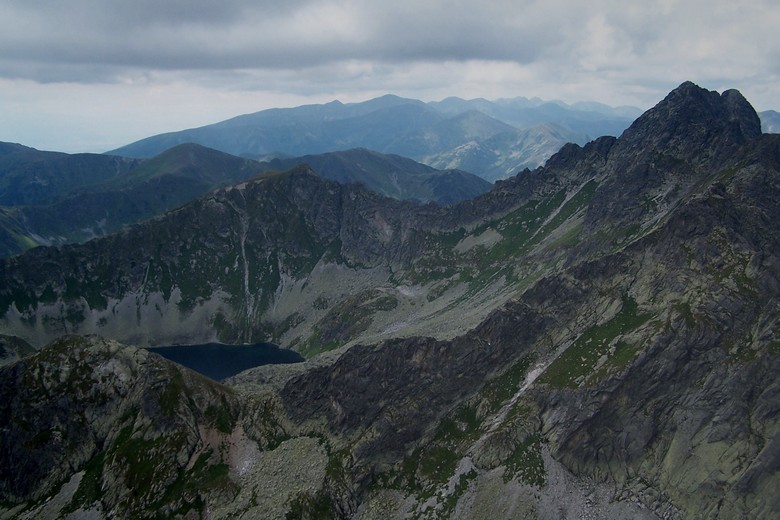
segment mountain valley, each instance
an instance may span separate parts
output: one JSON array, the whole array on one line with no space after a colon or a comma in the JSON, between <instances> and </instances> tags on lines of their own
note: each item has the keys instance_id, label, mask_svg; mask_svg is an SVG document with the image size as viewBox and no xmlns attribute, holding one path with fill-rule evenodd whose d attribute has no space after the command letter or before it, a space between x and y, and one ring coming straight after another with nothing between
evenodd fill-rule
<instances>
[{"instance_id":1,"label":"mountain valley","mask_svg":"<svg viewBox=\"0 0 780 520\"><path fill-rule=\"evenodd\" d=\"M208 177L213 167L200 170L210 187L173 210L85 243L37 248L0 260L0 329L5 362L0 368L0 517L27 518L653 518L771 518L780 513L780 384L776 378L780 365L780 138L762 132L759 115L738 91L711 92L686 81L617 136L563 146L550 158L486 188L456 172L430 171L403 158L362 149L266 163L276 172L253 176L256 163L235 162L242 178ZM305 363L257 367L217 383L136 347L214 342L272 342L305 355ZM340 124L331 111L349 110L370 128L378 109L402 103L428 124L458 116L472 129L514 124L529 113L514 106L515 123L494 122L498 105L452 99L435 106L382 97L371 105L313 106L297 113L302 119L317 116L329 133ZM456 174L475 191L439 205L402 200L409 181L390 183L381 193L324 171L333 162L343 171L386 172L368 165L389 161L401 172L419 167L434 199L438 189L429 183ZM186 137L170 134L127 148L140 154ZM517 147L516 135L497 132L462 152L464 158L492 139ZM141 177L147 163L105 155ZM273 120L279 110L217 124L238 129L251 118ZM444 155L433 161L439 167L461 167ZM406 136L409 146L425 143L413 132Z\"/></svg>"}]
</instances>

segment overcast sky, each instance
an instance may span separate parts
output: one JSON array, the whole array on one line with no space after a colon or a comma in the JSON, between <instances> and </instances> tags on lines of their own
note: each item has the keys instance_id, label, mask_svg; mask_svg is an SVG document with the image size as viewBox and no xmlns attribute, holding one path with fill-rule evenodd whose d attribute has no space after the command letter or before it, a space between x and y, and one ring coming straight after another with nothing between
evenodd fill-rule
<instances>
[{"instance_id":1,"label":"overcast sky","mask_svg":"<svg viewBox=\"0 0 780 520\"><path fill-rule=\"evenodd\" d=\"M776 0L487 0L393 0L3 0L0 4L0 141L18 142L41 149L101 152L153 134L198 126L263 109L332 101L357 102L388 93L430 101L450 96L495 98L523 96L570 102L590 100L648 109L686 79L713 90L738 88L758 110L780 109L780 3Z\"/></svg>"}]
</instances>

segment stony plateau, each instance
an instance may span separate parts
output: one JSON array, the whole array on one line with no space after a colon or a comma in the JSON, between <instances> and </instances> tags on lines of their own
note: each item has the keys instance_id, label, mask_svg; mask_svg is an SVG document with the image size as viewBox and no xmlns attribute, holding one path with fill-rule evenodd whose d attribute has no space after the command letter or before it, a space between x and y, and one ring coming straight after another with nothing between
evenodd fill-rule
<instances>
[{"instance_id":1,"label":"stony plateau","mask_svg":"<svg viewBox=\"0 0 780 520\"><path fill-rule=\"evenodd\" d=\"M224 188L157 219L85 245L37 249L0 262L0 329L41 349L0 369L1 510L7 516L234 518L770 518L780 514L780 288L780 204L780 138L762 133L758 115L738 91L711 92L685 82L616 138L600 138L582 147L568 144L542 167L500 182L487 194L446 208L392 200L362 189L320 179L304 168ZM219 385L130 345L207 341L273 340L311 358L300 365L255 368Z\"/></svg>"}]
</instances>

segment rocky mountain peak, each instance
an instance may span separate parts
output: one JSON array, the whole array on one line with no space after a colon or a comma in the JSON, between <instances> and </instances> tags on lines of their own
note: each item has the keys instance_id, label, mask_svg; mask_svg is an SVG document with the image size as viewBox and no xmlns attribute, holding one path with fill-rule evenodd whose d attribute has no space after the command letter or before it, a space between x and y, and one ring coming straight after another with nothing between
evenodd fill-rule
<instances>
[{"instance_id":1,"label":"rocky mountain peak","mask_svg":"<svg viewBox=\"0 0 780 520\"><path fill-rule=\"evenodd\" d=\"M761 135L761 122L755 110L737 90L727 90L721 94L699 87L688 80L672 91L659 103L640 117L623 133L621 139L628 148L643 148L648 151L652 150L683 160L690 160L692 151L712 150L711 158L725 154L731 154L735 147Z\"/></svg>"}]
</instances>

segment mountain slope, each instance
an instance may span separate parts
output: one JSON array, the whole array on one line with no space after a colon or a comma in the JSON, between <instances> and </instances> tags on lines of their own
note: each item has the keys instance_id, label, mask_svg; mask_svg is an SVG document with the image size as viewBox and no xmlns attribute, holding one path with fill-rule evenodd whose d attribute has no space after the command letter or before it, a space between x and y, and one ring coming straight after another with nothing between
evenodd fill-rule
<instances>
[{"instance_id":1,"label":"mountain slope","mask_svg":"<svg viewBox=\"0 0 780 520\"><path fill-rule=\"evenodd\" d=\"M0 142L0 156L2 156L22 151L34 151L34 149L29 147L24 146L18 143Z\"/></svg>"},{"instance_id":2,"label":"mountain slope","mask_svg":"<svg viewBox=\"0 0 780 520\"><path fill-rule=\"evenodd\" d=\"M491 181L508 178L527 168L535 168L545 162L551 154L551 150L558 150L567 143L577 141L577 137L564 129L551 124L542 124L523 130L511 130L495 134L479 141L473 140L446 151L424 157L424 162L438 168L457 168L469 171L479 171L482 178Z\"/></svg>"},{"instance_id":3,"label":"mountain slope","mask_svg":"<svg viewBox=\"0 0 780 520\"><path fill-rule=\"evenodd\" d=\"M766 151L775 155L771 161L760 161L715 184L683 206L659 228L620 251L543 279L516 301L493 313L474 331L450 341L415 338L348 350L332 367L317 369L290 381L282 390L288 413L306 429L317 425L352 448L344 461L345 474L355 474L351 491L390 517L420 514L439 517L501 517L502 507L526 508L529 517L550 506L538 499L561 463L576 475L607 484L610 496L641 501L663 518L772 517L780 510L780 503L772 491L778 484L776 445L780 439L776 371L780 366L778 296L780 242L768 232L778 213L779 177L776 140ZM598 517L614 516L591 501L581 506ZM381 483L382 492L359 485L365 480ZM584 512L558 498L573 517ZM479 500L489 489L503 501ZM496 371L499 377L483 384Z\"/></svg>"},{"instance_id":4,"label":"mountain slope","mask_svg":"<svg viewBox=\"0 0 780 520\"><path fill-rule=\"evenodd\" d=\"M293 467L310 454L315 475L289 480L308 483L282 505L235 472L228 476L239 488L228 499L204 491L213 518L225 518L265 504L280 516L362 518L463 518L530 517L731 518L776 517L780 431L777 372L780 367L780 241L773 229L780 215L780 138L761 133L759 117L738 91L715 93L685 82L618 137L603 137L583 147L568 144L542 168L498 183L490 193L448 208L414 205L320 179L304 168L224 189L120 235L60 249L40 248L0 263L1 328L41 345L63 332L98 332L139 344L217 336L245 341L269 337L309 355L336 348L300 366L257 368L233 378L244 427L261 446L263 456ZM3 369L4 402L30 406L49 401L33 397L54 378L24 379L23 374L81 374L83 370L63 370L86 356L67 342L42 350L39 372L28 358ZM3 477L3 507L33 508L89 463L86 456L73 461L70 472L41 471L25 490L10 490L11 477ZM47 429L6 421L8 439L33 439ZM31 448L23 442L6 442L8 461L23 459ZM123 512L172 511L146 497ZM105 389L94 394L73 417L92 416ZM171 457L156 470L174 478L184 470ZM103 477L104 508L119 487ZM103 364L87 356L88 375Z\"/></svg>"},{"instance_id":5,"label":"mountain slope","mask_svg":"<svg viewBox=\"0 0 780 520\"><path fill-rule=\"evenodd\" d=\"M120 157L95 154L67 154L55 152L45 152L4 142L7 153L0 154L0 205L8 206L49 204L67 195L99 184L115 177L121 177L137 165L138 161Z\"/></svg>"},{"instance_id":6,"label":"mountain slope","mask_svg":"<svg viewBox=\"0 0 780 520\"><path fill-rule=\"evenodd\" d=\"M186 203L218 187L236 183L253 177L268 169L288 169L302 162L309 162L321 176L343 182L361 182L370 189L391 197L450 204L482 194L490 189L490 184L471 174L459 171L439 171L399 156L388 156L366 150L357 150L258 163L187 142L172 148L151 159L141 161L90 155L82 157L12 147L5 164L7 207L0 207L0 256L8 256L35 246L79 242L119 231L125 226L151 218ZM74 179L65 187L45 179L59 171L79 171L83 164L95 164L90 184L78 184ZM35 198L34 185L44 183L48 191ZM122 172L111 167L109 174L102 165L126 164Z\"/></svg>"},{"instance_id":7,"label":"mountain slope","mask_svg":"<svg viewBox=\"0 0 780 520\"><path fill-rule=\"evenodd\" d=\"M383 152L388 152L392 142L418 131L420 127L443 119L438 113L426 107L422 102L389 96L361 103L345 105L335 102L324 105L311 105L288 109L272 109L236 117L222 122L194 129L153 136L109 152L113 154L130 157L149 157L160 153L173 146L188 142L196 143L235 155L265 155L276 152L294 156L322 153L361 146Z\"/></svg>"},{"instance_id":8,"label":"mountain slope","mask_svg":"<svg viewBox=\"0 0 780 520\"><path fill-rule=\"evenodd\" d=\"M632 120L641 115L641 110L633 107L610 107L601 103L589 102L581 102L569 105L559 101L549 102L541 100L519 97L492 101L481 99L465 100L457 98L449 98L439 102L430 103L430 105L451 116L457 115L473 109L520 129L525 129L542 124L553 124L580 135L577 142L582 138L606 135L618 136Z\"/></svg>"},{"instance_id":9,"label":"mountain slope","mask_svg":"<svg viewBox=\"0 0 780 520\"><path fill-rule=\"evenodd\" d=\"M344 184L360 183L370 190L392 198L418 200L422 202L432 201L446 205L473 198L488 191L492 185L482 179L464 171L450 170L441 171L401 156L382 154L365 149L355 149L346 151L284 159L275 159L262 165L266 168L282 171L290 169L299 164L308 164L318 176Z\"/></svg>"},{"instance_id":10,"label":"mountain slope","mask_svg":"<svg viewBox=\"0 0 780 520\"><path fill-rule=\"evenodd\" d=\"M6 256L20 252L32 246L84 241L118 231L124 227L165 212L196 198L217 187L237 182L258 175L262 169L257 163L195 145L185 144L171 149L146 162L101 155L71 155L48 152L28 151L6 155L0 167L6 181L5 201L9 207L1 208L0 255Z\"/></svg>"},{"instance_id":11,"label":"mountain slope","mask_svg":"<svg viewBox=\"0 0 780 520\"><path fill-rule=\"evenodd\" d=\"M237 446L229 434L238 426L240 409L234 392L145 351L94 338L65 338L21 362L0 369L0 385L3 446L26 446L24 451L3 450L0 474L0 492L5 497L45 497L52 493L58 496L53 502L36 504L27 512L16 511L17 518L38 518L58 515L57 506L74 515L157 517L201 510L213 498L230 499L235 487L228 475L232 452ZM81 470L73 476L73 467Z\"/></svg>"},{"instance_id":12,"label":"mountain slope","mask_svg":"<svg viewBox=\"0 0 780 520\"><path fill-rule=\"evenodd\" d=\"M281 390L287 411L304 429L318 427L350 447L342 466L352 485L334 496L361 498L341 503L362 517L495 518L513 511L519 516L577 515L684 518L772 517L780 511L780 502L772 491L778 484L778 383L773 375L780 366L780 316L777 305L780 294L780 242L770 229L780 214L780 140L757 136L755 115L744 114L732 91L718 97L686 84L635 124L609 151L617 155L641 142L645 154L667 153L688 163L681 171L665 173L694 175L695 194L629 245L541 280L515 301L496 311L471 332L448 342L418 337L351 349L330 367L317 368L292 380ZM723 158L715 149L744 164L715 173L710 169ZM588 481L562 486L559 464ZM650 510L618 511L614 498L642 503ZM579 485L590 489L578 499ZM594 220L610 218L599 211ZM688 149L679 146L690 137Z\"/></svg>"}]
</instances>

